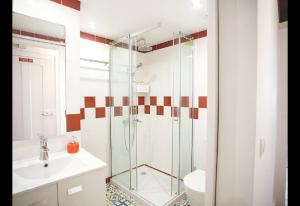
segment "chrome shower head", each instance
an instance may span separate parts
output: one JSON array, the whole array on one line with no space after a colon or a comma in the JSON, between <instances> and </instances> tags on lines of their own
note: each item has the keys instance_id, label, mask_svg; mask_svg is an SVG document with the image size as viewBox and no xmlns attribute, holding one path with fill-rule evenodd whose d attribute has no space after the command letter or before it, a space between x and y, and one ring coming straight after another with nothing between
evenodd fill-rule
<instances>
[{"instance_id":1,"label":"chrome shower head","mask_svg":"<svg viewBox=\"0 0 300 206\"><path fill-rule=\"evenodd\" d=\"M152 50L152 47L147 45L146 42L147 41L143 38L141 38L137 40L137 43L141 41L145 42L144 43L143 45L139 46L138 47L138 51L144 52L148 52Z\"/></svg>"},{"instance_id":2,"label":"chrome shower head","mask_svg":"<svg viewBox=\"0 0 300 206\"><path fill-rule=\"evenodd\" d=\"M145 44L143 45L138 47L138 50L142 52L148 52L152 50L152 47Z\"/></svg>"}]
</instances>

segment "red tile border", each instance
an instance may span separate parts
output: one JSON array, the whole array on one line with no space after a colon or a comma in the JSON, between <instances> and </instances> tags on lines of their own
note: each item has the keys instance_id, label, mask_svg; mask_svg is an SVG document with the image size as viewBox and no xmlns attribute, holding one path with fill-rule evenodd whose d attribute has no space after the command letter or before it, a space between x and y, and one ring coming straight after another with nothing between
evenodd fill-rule
<instances>
[{"instance_id":1,"label":"red tile border","mask_svg":"<svg viewBox=\"0 0 300 206\"><path fill-rule=\"evenodd\" d=\"M61 4L70 8L80 11L80 3L82 3L78 0L49 0L59 4Z\"/></svg>"},{"instance_id":2,"label":"red tile border","mask_svg":"<svg viewBox=\"0 0 300 206\"><path fill-rule=\"evenodd\" d=\"M80 126L81 114L67 114L66 117L66 128L67 132L75 131L79 131L81 128Z\"/></svg>"},{"instance_id":3,"label":"red tile border","mask_svg":"<svg viewBox=\"0 0 300 206\"><path fill-rule=\"evenodd\" d=\"M171 96L164 96L164 106L171 106Z\"/></svg>"},{"instance_id":4,"label":"red tile border","mask_svg":"<svg viewBox=\"0 0 300 206\"><path fill-rule=\"evenodd\" d=\"M104 118L106 116L105 107L96 107L95 116L97 118Z\"/></svg>"},{"instance_id":5,"label":"red tile border","mask_svg":"<svg viewBox=\"0 0 300 206\"><path fill-rule=\"evenodd\" d=\"M31 32L24 31L20 31L20 34L25 36L34 37L35 37L35 34Z\"/></svg>"},{"instance_id":6,"label":"red tile border","mask_svg":"<svg viewBox=\"0 0 300 206\"><path fill-rule=\"evenodd\" d=\"M84 99L85 104L85 108L91 108L95 107L95 97L93 96L86 96Z\"/></svg>"},{"instance_id":7,"label":"red tile border","mask_svg":"<svg viewBox=\"0 0 300 206\"><path fill-rule=\"evenodd\" d=\"M144 108L144 113L146 114L150 114L150 105L145 105Z\"/></svg>"},{"instance_id":8,"label":"red tile border","mask_svg":"<svg viewBox=\"0 0 300 206\"><path fill-rule=\"evenodd\" d=\"M16 29L12 29L12 33L24 36L32 37L33 38L41 39L51 41L63 43L65 43L65 40L60 38L50 36L36 33L29 32Z\"/></svg>"},{"instance_id":9,"label":"red tile border","mask_svg":"<svg viewBox=\"0 0 300 206\"><path fill-rule=\"evenodd\" d=\"M13 28L12 33L17 34L21 34L21 31L16 29L14 29Z\"/></svg>"},{"instance_id":10,"label":"red tile border","mask_svg":"<svg viewBox=\"0 0 300 206\"><path fill-rule=\"evenodd\" d=\"M159 115L164 115L164 106L157 106L156 109L156 114Z\"/></svg>"},{"instance_id":11,"label":"red tile border","mask_svg":"<svg viewBox=\"0 0 300 206\"><path fill-rule=\"evenodd\" d=\"M108 44L114 40L109 39L104 37L98 36L84 32L81 31L80 33L80 37L84 39L85 39L98 42L101 43ZM171 46L173 46L173 40L169 40L169 41L164 42L154 45L152 45L152 50L147 52L143 52L141 53L146 53ZM202 31L198 32L188 35L186 37L193 38L193 40L200 38L206 37L207 35L207 30ZM128 45L124 43L120 42L121 43L115 44L115 46L123 48L128 49ZM186 38L182 38L181 42L183 43L184 42L188 40ZM175 39L174 45L178 44L178 38L177 41ZM133 50L135 51L136 49L133 45ZM141 52L140 50L139 52Z\"/></svg>"},{"instance_id":12,"label":"red tile border","mask_svg":"<svg viewBox=\"0 0 300 206\"><path fill-rule=\"evenodd\" d=\"M157 96L150 96L150 105L155 105L156 107L157 103Z\"/></svg>"},{"instance_id":13,"label":"red tile border","mask_svg":"<svg viewBox=\"0 0 300 206\"><path fill-rule=\"evenodd\" d=\"M80 118L81 120L85 119L85 109L84 108L80 108Z\"/></svg>"},{"instance_id":14,"label":"red tile border","mask_svg":"<svg viewBox=\"0 0 300 206\"><path fill-rule=\"evenodd\" d=\"M89 33L83 32L81 30L80 34L80 38L85 39L92 41L98 42L101 43L108 44L113 41L113 40L106 38L94 35Z\"/></svg>"},{"instance_id":15,"label":"red tile border","mask_svg":"<svg viewBox=\"0 0 300 206\"><path fill-rule=\"evenodd\" d=\"M199 96L198 99L198 107L201 108L207 108L207 96Z\"/></svg>"},{"instance_id":16,"label":"red tile border","mask_svg":"<svg viewBox=\"0 0 300 206\"><path fill-rule=\"evenodd\" d=\"M87 39L88 40L95 41L96 39L95 35L90 34L85 32L80 32L80 38Z\"/></svg>"},{"instance_id":17,"label":"red tile border","mask_svg":"<svg viewBox=\"0 0 300 206\"><path fill-rule=\"evenodd\" d=\"M114 116L122 116L123 115L122 112L122 107L120 106L116 107L114 107Z\"/></svg>"},{"instance_id":18,"label":"red tile border","mask_svg":"<svg viewBox=\"0 0 300 206\"><path fill-rule=\"evenodd\" d=\"M165 48L171 46L173 46L173 40L170 40L168 41L154 45L153 44L152 49L153 50L149 51L150 52L160 49ZM200 38L206 37L207 35L207 30L202 31L198 32L197 32L186 36L189 38L192 38L194 40ZM181 41L182 43L188 40L186 38L182 38ZM176 38L174 43L175 45L178 44L178 40ZM142 52L145 53L149 53L147 52Z\"/></svg>"}]
</instances>

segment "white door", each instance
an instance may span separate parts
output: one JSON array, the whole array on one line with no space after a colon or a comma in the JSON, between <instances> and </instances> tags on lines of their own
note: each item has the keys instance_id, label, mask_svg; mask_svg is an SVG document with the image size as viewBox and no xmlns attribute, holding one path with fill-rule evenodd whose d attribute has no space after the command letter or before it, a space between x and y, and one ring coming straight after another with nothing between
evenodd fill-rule
<instances>
[{"instance_id":1,"label":"white door","mask_svg":"<svg viewBox=\"0 0 300 206\"><path fill-rule=\"evenodd\" d=\"M56 109L55 86L55 80L54 59L49 57L41 58L41 56L29 51L23 51L19 49L14 49L13 56L13 140L18 140L31 139L37 137L38 134L51 135L56 135L57 129L55 113Z\"/></svg>"}]
</instances>

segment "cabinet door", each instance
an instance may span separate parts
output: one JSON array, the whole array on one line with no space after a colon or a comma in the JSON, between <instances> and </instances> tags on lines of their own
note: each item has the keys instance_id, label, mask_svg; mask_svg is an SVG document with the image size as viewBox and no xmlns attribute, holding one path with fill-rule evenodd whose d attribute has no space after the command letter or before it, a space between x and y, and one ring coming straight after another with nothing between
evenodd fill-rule
<instances>
[{"instance_id":1,"label":"cabinet door","mask_svg":"<svg viewBox=\"0 0 300 206\"><path fill-rule=\"evenodd\" d=\"M58 183L58 194L59 206L102 206L106 205L105 198L106 193L105 192L105 177L104 170L97 170L85 174L64 180Z\"/></svg>"},{"instance_id":2,"label":"cabinet door","mask_svg":"<svg viewBox=\"0 0 300 206\"><path fill-rule=\"evenodd\" d=\"M26 192L22 194L13 196L13 206L58 206L57 195L57 184L52 184L54 185L45 186L41 188L36 189L32 191Z\"/></svg>"}]
</instances>

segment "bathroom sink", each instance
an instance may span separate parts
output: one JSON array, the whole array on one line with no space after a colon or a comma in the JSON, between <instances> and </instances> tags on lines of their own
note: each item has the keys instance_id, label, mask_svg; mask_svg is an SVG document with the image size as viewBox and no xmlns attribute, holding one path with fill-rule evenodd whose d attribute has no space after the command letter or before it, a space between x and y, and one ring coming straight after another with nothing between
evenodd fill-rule
<instances>
[{"instance_id":1,"label":"bathroom sink","mask_svg":"<svg viewBox=\"0 0 300 206\"><path fill-rule=\"evenodd\" d=\"M106 163L100 160L82 148L80 148L79 152L75 154L69 154L65 151L52 153L49 153L49 160L46 162L41 160L37 157L15 161L13 163L13 195L43 186L44 185L57 182L62 180L68 178L88 172L101 168L106 167Z\"/></svg>"},{"instance_id":2,"label":"bathroom sink","mask_svg":"<svg viewBox=\"0 0 300 206\"><path fill-rule=\"evenodd\" d=\"M70 169L70 167L77 168L84 167L85 165L82 161L78 160L74 161L74 157L69 156L69 157L58 158L53 160L48 161L47 163L42 161L32 165L19 168L14 170L14 173L19 176L23 178L30 179L39 179L53 177L51 176L56 175L61 172L65 169Z\"/></svg>"}]
</instances>

